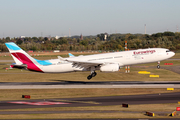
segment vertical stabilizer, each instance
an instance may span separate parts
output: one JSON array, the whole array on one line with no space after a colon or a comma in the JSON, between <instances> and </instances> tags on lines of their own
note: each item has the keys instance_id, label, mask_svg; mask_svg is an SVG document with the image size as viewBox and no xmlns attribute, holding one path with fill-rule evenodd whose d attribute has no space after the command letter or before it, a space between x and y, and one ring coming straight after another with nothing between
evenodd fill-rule
<instances>
[{"instance_id":1,"label":"vertical stabilizer","mask_svg":"<svg viewBox=\"0 0 180 120\"><path fill-rule=\"evenodd\" d=\"M17 58L12 54L14 54L18 51L24 51L14 43L12 42L8 42L10 43L5 43L5 45L6 45L8 49L16 64L19 65L23 64L23 62L19 59L21 58Z\"/></svg>"},{"instance_id":2,"label":"vertical stabilizer","mask_svg":"<svg viewBox=\"0 0 180 120\"><path fill-rule=\"evenodd\" d=\"M20 65L25 64L27 65L27 69L30 70L42 72L42 70L38 67L39 63L33 58L18 46L14 43L12 42L8 42L10 43L5 43L5 45L6 45L8 49L16 64L16 65Z\"/></svg>"}]
</instances>

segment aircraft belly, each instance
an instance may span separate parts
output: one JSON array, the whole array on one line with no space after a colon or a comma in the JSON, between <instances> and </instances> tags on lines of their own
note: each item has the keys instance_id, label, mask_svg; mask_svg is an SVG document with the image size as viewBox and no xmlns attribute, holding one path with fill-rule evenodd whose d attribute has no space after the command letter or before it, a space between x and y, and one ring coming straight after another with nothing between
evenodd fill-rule
<instances>
[{"instance_id":1,"label":"aircraft belly","mask_svg":"<svg viewBox=\"0 0 180 120\"><path fill-rule=\"evenodd\" d=\"M53 65L43 66L43 72L54 73L60 73L63 72L61 73L68 72L73 72L74 71L71 64L60 64L56 65Z\"/></svg>"}]
</instances>

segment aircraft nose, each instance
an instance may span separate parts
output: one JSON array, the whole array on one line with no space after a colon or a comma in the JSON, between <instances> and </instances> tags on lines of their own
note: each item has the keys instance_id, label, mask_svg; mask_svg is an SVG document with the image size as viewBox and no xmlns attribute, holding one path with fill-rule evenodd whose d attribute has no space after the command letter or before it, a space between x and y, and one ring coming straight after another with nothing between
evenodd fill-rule
<instances>
[{"instance_id":1,"label":"aircraft nose","mask_svg":"<svg viewBox=\"0 0 180 120\"><path fill-rule=\"evenodd\" d=\"M176 54L173 52L170 54L173 56Z\"/></svg>"}]
</instances>

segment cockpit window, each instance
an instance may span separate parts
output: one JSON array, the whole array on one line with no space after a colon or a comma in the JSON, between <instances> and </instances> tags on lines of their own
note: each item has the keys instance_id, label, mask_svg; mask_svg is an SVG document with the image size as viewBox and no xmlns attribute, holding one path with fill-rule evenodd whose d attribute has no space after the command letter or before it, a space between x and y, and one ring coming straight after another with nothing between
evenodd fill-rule
<instances>
[{"instance_id":1,"label":"cockpit window","mask_svg":"<svg viewBox=\"0 0 180 120\"><path fill-rule=\"evenodd\" d=\"M166 50L166 52L170 52L170 50Z\"/></svg>"}]
</instances>

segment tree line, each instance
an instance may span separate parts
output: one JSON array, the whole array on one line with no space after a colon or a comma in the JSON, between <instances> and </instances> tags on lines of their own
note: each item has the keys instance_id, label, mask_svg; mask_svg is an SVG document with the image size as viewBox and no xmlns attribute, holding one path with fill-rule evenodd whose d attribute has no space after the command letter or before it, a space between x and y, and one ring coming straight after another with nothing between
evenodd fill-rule
<instances>
[{"instance_id":1,"label":"tree line","mask_svg":"<svg viewBox=\"0 0 180 120\"><path fill-rule=\"evenodd\" d=\"M32 50L35 51L49 51L53 50L68 51L98 51L96 50L103 51L123 51L125 46L125 41L127 41L127 45L128 49L132 49L149 48L155 48L153 47L162 48L167 48L171 50L180 50L180 32L175 32L177 33L166 31L168 32L160 33L156 33L151 35L145 34L129 34L131 33L125 34L119 34L121 33L107 35L107 33L97 34L99 35L93 36L85 36L84 35L83 40L76 36L68 37L60 37L59 39L43 37L26 37L22 39L20 38L12 38L8 37L4 38L0 38L0 52L6 52L8 51L4 43L9 42L14 42L20 46L20 47L26 51Z\"/></svg>"}]
</instances>

